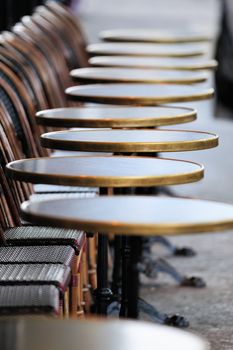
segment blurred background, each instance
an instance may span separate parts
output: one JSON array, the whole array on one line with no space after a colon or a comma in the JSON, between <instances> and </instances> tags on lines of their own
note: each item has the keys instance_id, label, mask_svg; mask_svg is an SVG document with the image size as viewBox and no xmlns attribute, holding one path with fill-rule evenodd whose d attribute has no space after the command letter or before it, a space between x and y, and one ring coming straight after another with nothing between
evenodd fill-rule
<instances>
[{"instance_id":1,"label":"blurred background","mask_svg":"<svg viewBox=\"0 0 233 350\"><path fill-rule=\"evenodd\" d=\"M184 104L198 109L198 120L183 126L174 126L168 127L176 129L181 128L214 132L218 133L220 137L220 145L217 149L198 152L180 153L178 158L192 160L205 165L205 180L193 184L176 186L171 189L178 195L191 196L207 199L218 200L233 203L232 179L233 175L233 160L231 154L233 146L233 0L73 0L60 2L69 5L82 25L88 43L94 43L99 41L98 34L101 30L115 28L143 28L170 29L177 28L185 31L189 29L196 29L210 32L214 38L214 42L204 44L208 50L208 56L218 58L219 66L217 72L212 74L206 85L216 87L215 100ZM179 245L188 245L198 251L198 256L188 261L183 259L170 258L170 262L184 273L191 273L203 277L208 283L208 287L200 293L196 289L180 288L171 283L165 277L151 286L144 286L142 296L156 305L158 299L161 310L188 315L193 330L204 335L212 342L213 350L232 350L233 346L232 325L232 294L233 284L231 273L233 266L232 252L233 236L232 232L223 234L181 237L174 238L175 243ZM2 31L10 29L21 17L32 13L34 7L41 5L45 1L31 0L0 0L0 26ZM172 157L169 153L163 157Z\"/></svg>"},{"instance_id":2,"label":"blurred background","mask_svg":"<svg viewBox=\"0 0 233 350\"><path fill-rule=\"evenodd\" d=\"M77 19L81 24L88 43L95 43L99 41L98 33L104 29L121 28L134 28L179 29L184 32L190 29L197 29L211 34L214 39L211 43L204 43L208 57L217 57L219 64L217 71L211 74L206 86L214 86L216 90L215 99L187 104L178 104L192 107L198 110L198 121L184 125L186 129L194 129L219 133L220 139L220 146L214 150L208 150L201 152L192 152L188 154L180 154L180 158L193 160L205 164L205 180L188 186L176 186L176 192L180 195L187 195L198 196L202 198L213 199L233 202L233 191L229 191L233 175L233 159L229 155L232 149L233 119L233 0L227 0L106 0L68 0L56 1L68 5L73 13L77 14ZM0 0L0 22L1 30L9 30L22 16L31 14L34 8L44 3L44 0ZM174 128L185 128L179 125Z\"/></svg>"}]
</instances>

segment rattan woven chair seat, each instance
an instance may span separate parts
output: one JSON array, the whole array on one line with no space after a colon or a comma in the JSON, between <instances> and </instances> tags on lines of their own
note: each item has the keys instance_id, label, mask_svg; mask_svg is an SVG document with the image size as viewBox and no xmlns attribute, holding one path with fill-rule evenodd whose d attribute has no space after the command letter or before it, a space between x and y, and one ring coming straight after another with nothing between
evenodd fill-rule
<instances>
[{"instance_id":1,"label":"rattan woven chair seat","mask_svg":"<svg viewBox=\"0 0 233 350\"><path fill-rule=\"evenodd\" d=\"M56 194L65 193L73 193L94 192L98 192L98 188L93 187L88 187L68 186L63 186L43 184L34 184L33 187L36 194L48 194L52 193Z\"/></svg>"},{"instance_id":2,"label":"rattan woven chair seat","mask_svg":"<svg viewBox=\"0 0 233 350\"><path fill-rule=\"evenodd\" d=\"M0 291L0 315L9 315L40 314L52 314L59 315L59 292L57 288L52 285L33 286L26 285L28 286L1 286Z\"/></svg>"},{"instance_id":3,"label":"rattan woven chair seat","mask_svg":"<svg viewBox=\"0 0 233 350\"><path fill-rule=\"evenodd\" d=\"M112 153L94 152L90 152L72 151L59 150L55 150L51 153L51 157L57 157L74 156L104 156L102 155L108 156L112 156ZM105 104L104 106L106 106Z\"/></svg>"},{"instance_id":4,"label":"rattan woven chair seat","mask_svg":"<svg viewBox=\"0 0 233 350\"><path fill-rule=\"evenodd\" d=\"M69 246L52 246L54 247L48 246L22 246L11 247L0 247L0 264L24 264L28 263L43 264L49 263L58 264L62 264L71 267L75 256L75 252L73 248Z\"/></svg>"},{"instance_id":5,"label":"rattan woven chair seat","mask_svg":"<svg viewBox=\"0 0 233 350\"><path fill-rule=\"evenodd\" d=\"M93 198L97 196L97 193L95 192L84 192L74 193L70 193L66 192L68 193L48 193L34 194L30 196L30 200L33 201L49 200L54 199L71 198L75 198L79 199L84 198Z\"/></svg>"},{"instance_id":6,"label":"rattan woven chair seat","mask_svg":"<svg viewBox=\"0 0 233 350\"><path fill-rule=\"evenodd\" d=\"M4 232L5 239L7 244L12 245L18 246L33 245L41 246L50 245L67 245L72 246L77 254L79 253L85 242L85 234L83 231L79 231L71 229L55 228L42 227L34 226L22 226L8 229Z\"/></svg>"},{"instance_id":7,"label":"rattan woven chair seat","mask_svg":"<svg viewBox=\"0 0 233 350\"><path fill-rule=\"evenodd\" d=\"M70 275L71 271L69 267L59 264L18 264L8 265L0 264L0 286L5 285L26 285L30 284L39 285L43 285L47 284L54 285L59 288L60 292L64 293L69 283L70 279Z\"/></svg>"}]
</instances>

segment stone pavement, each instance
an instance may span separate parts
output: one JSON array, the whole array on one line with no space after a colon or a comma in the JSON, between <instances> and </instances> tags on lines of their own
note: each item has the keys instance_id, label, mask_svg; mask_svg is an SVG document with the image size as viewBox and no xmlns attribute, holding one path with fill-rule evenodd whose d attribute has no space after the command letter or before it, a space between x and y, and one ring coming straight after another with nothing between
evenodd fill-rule
<instances>
[{"instance_id":1,"label":"stone pavement","mask_svg":"<svg viewBox=\"0 0 233 350\"><path fill-rule=\"evenodd\" d=\"M179 313L190 318L190 329L207 337L211 342L212 350L233 350L233 334L232 330L233 312L232 294L233 284L231 273L233 269L233 232L222 233L174 237L173 241L179 244L194 247L198 253L197 257L189 258L170 257L169 260L184 273L203 277L207 283L207 288L203 289L180 288L175 285L172 280L165 276L161 276L146 287L142 287L142 296L163 311L169 313ZM80 0L77 10L89 42L97 42L99 30L114 28L145 27L150 28L154 27L165 28L189 28L193 27L208 29L216 35L218 28L221 1L213 0L97 0ZM176 186L171 189L178 195L193 196L207 199L220 200L233 203L233 160L231 153L233 146L233 120L223 118L228 114L220 108L216 119L214 101L197 102L187 104L198 109L198 120L193 123L170 127L170 128L189 129L216 132L220 137L220 147L211 150L168 154L162 156L196 161L205 164L205 178L199 183ZM154 247L154 251L158 256L158 247ZM213 85L212 77L207 85ZM215 51L213 45L209 52Z\"/></svg>"}]
</instances>

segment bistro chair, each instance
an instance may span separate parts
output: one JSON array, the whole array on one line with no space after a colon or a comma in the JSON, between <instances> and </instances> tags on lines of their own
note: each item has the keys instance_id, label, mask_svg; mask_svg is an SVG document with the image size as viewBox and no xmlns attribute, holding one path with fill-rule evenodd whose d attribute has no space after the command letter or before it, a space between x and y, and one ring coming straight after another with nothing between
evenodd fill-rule
<instances>
[{"instance_id":1,"label":"bistro chair","mask_svg":"<svg viewBox=\"0 0 233 350\"><path fill-rule=\"evenodd\" d=\"M19 285L15 286L0 286L0 316L14 316L23 315L44 316L61 317L60 308L59 294L59 290L55 286L51 285L41 285L36 286L32 285Z\"/></svg>"},{"instance_id":2,"label":"bistro chair","mask_svg":"<svg viewBox=\"0 0 233 350\"><path fill-rule=\"evenodd\" d=\"M67 47L69 48L71 56L70 64L70 68L76 67L84 67L88 65L88 55L85 50L83 46L83 42L80 38L80 33L72 26L70 22L65 19L61 20L61 18L56 15L48 8L44 6L39 6L41 7L36 8L36 13L45 18L49 23L51 28L59 34L63 40L67 43Z\"/></svg>"},{"instance_id":3,"label":"bistro chair","mask_svg":"<svg viewBox=\"0 0 233 350\"><path fill-rule=\"evenodd\" d=\"M30 62L32 62L33 67L36 67L36 70L39 74L40 79L43 83L44 88L46 92L46 95L49 100L50 107L55 106L57 107L66 105L66 99L63 92L59 88L59 82L52 66L50 65L45 56L39 49L34 46L30 44L25 40L11 32L3 32L2 35L2 44L5 46L10 47L19 52Z\"/></svg>"}]
</instances>

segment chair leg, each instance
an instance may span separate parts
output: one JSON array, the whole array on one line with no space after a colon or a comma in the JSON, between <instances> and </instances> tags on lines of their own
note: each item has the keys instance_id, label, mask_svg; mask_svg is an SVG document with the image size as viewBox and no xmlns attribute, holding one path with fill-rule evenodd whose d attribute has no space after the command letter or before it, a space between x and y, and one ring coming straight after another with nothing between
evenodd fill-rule
<instances>
[{"instance_id":1,"label":"chair leg","mask_svg":"<svg viewBox=\"0 0 233 350\"><path fill-rule=\"evenodd\" d=\"M89 265L89 269L88 271L90 284L93 290L95 290L97 287L97 272L96 253L96 242L97 240L96 235L93 237L88 239L89 244L88 245L88 255Z\"/></svg>"},{"instance_id":2,"label":"chair leg","mask_svg":"<svg viewBox=\"0 0 233 350\"><path fill-rule=\"evenodd\" d=\"M71 299L70 297L71 305L71 316L72 318L76 318L77 308L77 295L79 286L78 285L77 268L78 270L78 260L76 255L72 266L71 285Z\"/></svg>"},{"instance_id":3,"label":"chair leg","mask_svg":"<svg viewBox=\"0 0 233 350\"><path fill-rule=\"evenodd\" d=\"M76 314L78 318L83 318L84 316L84 312L82 302L82 286L81 275L80 271L77 275L78 285L78 287L77 292L78 290L77 297L77 305Z\"/></svg>"},{"instance_id":4,"label":"chair leg","mask_svg":"<svg viewBox=\"0 0 233 350\"><path fill-rule=\"evenodd\" d=\"M60 299L60 305L59 309L60 309L59 313L59 317L60 319L64 319L64 306L63 308L64 300L62 299Z\"/></svg>"},{"instance_id":5,"label":"chair leg","mask_svg":"<svg viewBox=\"0 0 233 350\"><path fill-rule=\"evenodd\" d=\"M96 306L96 310L97 314L102 315L107 315L107 309L112 300L112 292L110 288L109 289L108 278L108 239L107 235L98 233L98 249L97 272L97 289L95 290Z\"/></svg>"},{"instance_id":6,"label":"chair leg","mask_svg":"<svg viewBox=\"0 0 233 350\"><path fill-rule=\"evenodd\" d=\"M122 282L122 267L121 269L122 263L122 237L120 236L116 236L114 240L114 259L112 277L112 283L111 288L114 296L118 296L121 292Z\"/></svg>"},{"instance_id":7,"label":"chair leg","mask_svg":"<svg viewBox=\"0 0 233 350\"><path fill-rule=\"evenodd\" d=\"M85 312L89 313L91 308L92 300L90 288L90 285L88 279L88 266L87 251L87 247L85 247L84 252L83 250L81 269L82 269L82 277L83 275L82 282L83 280L82 287L83 300L83 304L85 311Z\"/></svg>"},{"instance_id":8,"label":"chair leg","mask_svg":"<svg viewBox=\"0 0 233 350\"><path fill-rule=\"evenodd\" d=\"M69 311L69 288L65 291L64 296L64 318L67 319L68 319L70 314Z\"/></svg>"}]
</instances>

